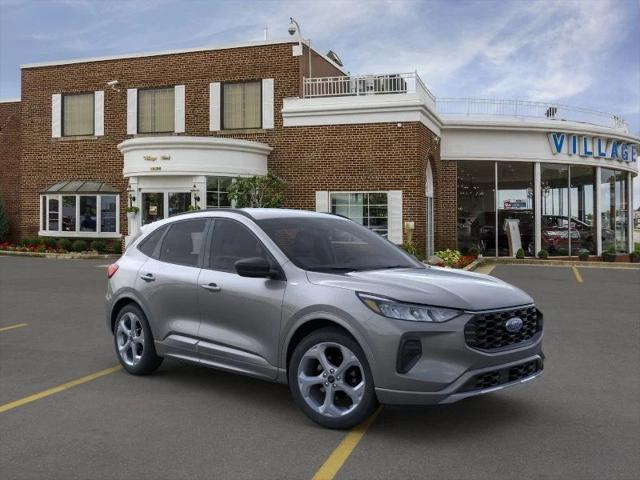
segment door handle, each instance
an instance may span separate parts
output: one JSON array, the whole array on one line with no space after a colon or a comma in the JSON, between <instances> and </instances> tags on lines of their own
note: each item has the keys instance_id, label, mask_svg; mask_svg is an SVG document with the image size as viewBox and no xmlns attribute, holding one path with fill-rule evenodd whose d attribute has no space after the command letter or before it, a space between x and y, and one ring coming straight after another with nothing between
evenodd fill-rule
<instances>
[{"instance_id":1,"label":"door handle","mask_svg":"<svg viewBox=\"0 0 640 480\"><path fill-rule=\"evenodd\" d=\"M213 292L217 292L221 291L221 287L219 286L215 283L211 283L207 284L202 284L201 287L205 289Z\"/></svg>"},{"instance_id":2,"label":"door handle","mask_svg":"<svg viewBox=\"0 0 640 480\"><path fill-rule=\"evenodd\" d=\"M148 274L141 275L140 278L145 281L148 282L150 282L155 281L155 277L150 273L146 273Z\"/></svg>"}]
</instances>

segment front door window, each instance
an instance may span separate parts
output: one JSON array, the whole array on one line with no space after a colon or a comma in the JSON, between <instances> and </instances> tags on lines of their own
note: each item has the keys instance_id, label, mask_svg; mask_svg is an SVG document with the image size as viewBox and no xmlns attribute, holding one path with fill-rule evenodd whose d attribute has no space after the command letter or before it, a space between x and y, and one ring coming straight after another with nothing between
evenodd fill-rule
<instances>
[{"instance_id":1,"label":"front door window","mask_svg":"<svg viewBox=\"0 0 640 480\"><path fill-rule=\"evenodd\" d=\"M164 193L159 192L150 193L146 192L142 194L142 224L144 225L164 218Z\"/></svg>"}]
</instances>

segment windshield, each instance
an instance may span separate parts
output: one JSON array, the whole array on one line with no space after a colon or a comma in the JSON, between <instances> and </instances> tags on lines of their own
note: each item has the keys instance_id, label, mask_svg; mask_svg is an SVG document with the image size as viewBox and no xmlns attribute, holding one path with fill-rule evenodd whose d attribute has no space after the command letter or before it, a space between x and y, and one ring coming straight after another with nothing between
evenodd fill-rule
<instances>
[{"instance_id":1,"label":"windshield","mask_svg":"<svg viewBox=\"0 0 640 480\"><path fill-rule=\"evenodd\" d=\"M426 268L423 264L377 234L364 227L344 218L327 216L326 218L313 217L299 218L293 217L264 219L257 222L260 226L296 266L306 270L324 272L342 272L398 268Z\"/></svg>"}]
</instances>

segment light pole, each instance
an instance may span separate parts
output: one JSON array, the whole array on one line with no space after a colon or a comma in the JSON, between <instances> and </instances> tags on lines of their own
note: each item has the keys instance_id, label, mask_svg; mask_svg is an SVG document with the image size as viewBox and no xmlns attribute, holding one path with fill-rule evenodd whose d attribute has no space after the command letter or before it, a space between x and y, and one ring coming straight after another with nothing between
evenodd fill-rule
<instances>
[{"instance_id":1,"label":"light pole","mask_svg":"<svg viewBox=\"0 0 640 480\"><path fill-rule=\"evenodd\" d=\"M301 56L302 55L303 49L302 45L303 41L301 34L301 30L299 25L297 21L292 17L290 17L290 23L288 29L288 33L292 36L298 33L298 39ZM310 78L312 77L311 56L311 46L310 48L311 40L309 39L307 40L308 52L308 77Z\"/></svg>"}]
</instances>

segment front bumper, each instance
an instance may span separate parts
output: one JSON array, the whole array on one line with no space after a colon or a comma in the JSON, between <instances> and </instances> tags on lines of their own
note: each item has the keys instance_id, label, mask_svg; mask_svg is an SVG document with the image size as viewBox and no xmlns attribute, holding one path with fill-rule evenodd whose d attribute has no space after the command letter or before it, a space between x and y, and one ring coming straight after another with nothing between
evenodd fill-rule
<instances>
[{"instance_id":1,"label":"front bumper","mask_svg":"<svg viewBox=\"0 0 640 480\"><path fill-rule=\"evenodd\" d=\"M540 330L521 341L504 346L484 337L482 342L474 341L473 333L479 329L492 330L500 340L500 335L510 335L502 330L496 333L496 325L489 326L485 323L478 323L477 319L486 313L467 312L458 318L440 324L390 320L377 316L368 320L369 327L366 332L368 344L376 347L370 360L377 396L381 403L398 404L428 404L451 403L468 397L499 390L526 382L540 375L543 368L544 356L542 352L542 316L539 317ZM502 327L509 318L512 311L533 308L528 306L487 311ZM412 351L420 352L410 361L403 363L401 353L407 338L413 340ZM473 319L476 330L465 328Z\"/></svg>"},{"instance_id":2,"label":"front bumper","mask_svg":"<svg viewBox=\"0 0 640 480\"><path fill-rule=\"evenodd\" d=\"M544 355L540 354L508 364L467 372L445 389L435 392L424 392L388 389L376 387L375 389L378 400L382 403L387 404L422 405L453 403L470 397L493 392L524 383L540 376L543 372ZM530 363L535 362L539 367L532 373L512 381L508 381L487 387L469 388L469 384L479 377L503 371L507 371Z\"/></svg>"}]
</instances>

